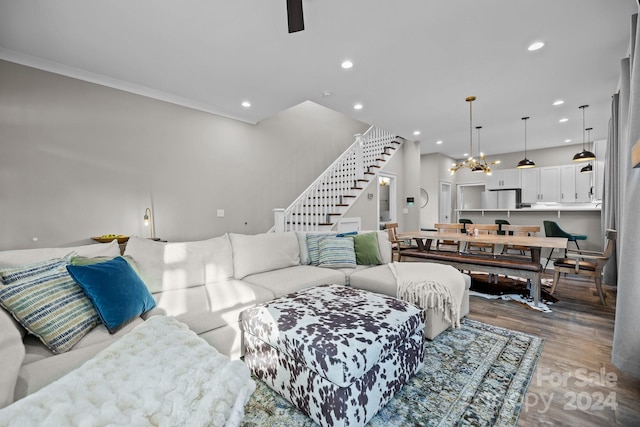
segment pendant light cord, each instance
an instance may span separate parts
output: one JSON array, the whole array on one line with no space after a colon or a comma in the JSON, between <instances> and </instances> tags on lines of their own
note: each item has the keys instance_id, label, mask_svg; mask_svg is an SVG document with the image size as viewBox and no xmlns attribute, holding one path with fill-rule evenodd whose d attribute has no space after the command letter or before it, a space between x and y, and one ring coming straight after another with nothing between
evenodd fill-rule
<instances>
[{"instance_id":1,"label":"pendant light cord","mask_svg":"<svg viewBox=\"0 0 640 427\"><path fill-rule=\"evenodd\" d=\"M585 150L585 109L589 106L587 105L583 105L578 108L582 109L583 123L582 130L583 128L582 146L583 144L583 153Z\"/></svg>"},{"instance_id":2,"label":"pendant light cord","mask_svg":"<svg viewBox=\"0 0 640 427\"><path fill-rule=\"evenodd\" d=\"M525 151L525 159L527 159L527 119L528 121L529 117L523 117L522 119L524 122L524 133Z\"/></svg>"}]
</instances>

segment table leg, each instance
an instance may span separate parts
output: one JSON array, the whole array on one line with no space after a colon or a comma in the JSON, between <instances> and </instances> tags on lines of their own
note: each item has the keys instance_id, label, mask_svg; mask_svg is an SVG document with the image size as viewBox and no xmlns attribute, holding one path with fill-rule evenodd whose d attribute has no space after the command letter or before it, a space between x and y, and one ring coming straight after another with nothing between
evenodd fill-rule
<instances>
[{"instance_id":1,"label":"table leg","mask_svg":"<svg viewBox=\"0 0 640 427\"><path fill-rule=\"evenodd\" d=\"M541 294L541 272L534 274L534 279L532 285L532 289L534 301L534 306L538 307ZM530 250L531 254L532 262L540 264L541 248L539 247L531 247Z\"/></svg>"},{"instance_id":2,"label":"table leg","mask_svg":"<svg viewBox=\"0 0 640 427\"><path fill-rule=\"evenodd\" d=\"M415 237L414 239L416 242L419 251L425 252L429 251L431 246L432 242L433 239L429 238L425 238L426 242L421 238Z\"/></svg>"}]
</instances>

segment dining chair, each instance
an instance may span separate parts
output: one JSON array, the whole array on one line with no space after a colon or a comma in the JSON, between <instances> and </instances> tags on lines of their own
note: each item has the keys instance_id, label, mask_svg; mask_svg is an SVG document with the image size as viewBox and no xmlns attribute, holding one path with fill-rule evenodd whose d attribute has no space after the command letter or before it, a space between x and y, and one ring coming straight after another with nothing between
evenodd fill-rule
<instances>
[{"instance_id":1,"label":"dining chair","mask_svg":"<svg viewBox=\"0 0 640 427\"><path fill-rule=\"evenodd\" d=\"M466 230L467 224L473 224L473 221L469 219L464 218L460 218L458 222L462 224L463 224L462 233L466 233L467 232Z\"/></svg>"},{"instance_id":2,"label":"dining chair","mask_svg":"<svg viewBox=\"0 0 640 427\"><path fill-rule=\"evenodd\" d=\"M474 251L483 252L487 252L487 249L491 253L493 253L495 248L495 244L489 243L473 242L469 241L467 245L467 251L471 252ZM472 224L473 231L478 230L478 234L497 234L498 228L498 224Z\"/></svg>"},{"instance_id":3,"label":"dining chair","mask_svg":"<svg viewBox=\"0 0 640 427\"><path fill-rule=\"evenodd\" d=\"M602 288L602 270L609 260L613 251L617 234L617 230L606 229L606 244L603 252L580 250L573 250L567 251L565 258L558 259L554 261L554 271L553 284L549 294L554 294L561 273L572 274L580 276L593 277L601 303L606 306L605 295Z\"/></svg>"},{"instance_id":4,"label":"dining chair","mask_svg":"<svg viewBox=\"0 0 640 427\"><path fill-rule=\"evenodd\" d=\"M536 236L541 230L541 226L519 225L512 225L503 225L502 227L505 232L511 235L518 236ZM502 254L508 254L508 250L514 250L518 251L520 255L526 255L528 251L530 255L530 247L526 246L516 245L504 245Z\"/></svg>"},{"instance_id":5,"label":"dining chair","mask_svg":"<svg viewBox=\"0 0 640 427\"><path fill-rule=\"evenodd\" d=\"M440 232L461 233L464 227L463 223L437 223L439 224L434 224L434 229L435 227L439 233ZM440 251L444 249L450 251L460 252L460 242L451 240L436 240L436 250Z\"/></svg>"},{"instance_id":6,"label":"dining chair","mask_svg":"<svg viewBox=\"0 0 640 427\"><path fill-rule=\"evenodd\" d=\"M412 246L410 241L399 239L397 235L398 223L388 223L384 225L387 231L389 240L392 246L392 259L394 260L401 261L401 253L403 250L415 248Z\"/></svg>"},{"instance_id":7,"label":"dining chair","mask_svg":"<svg viewBox=\"0 0 640 427\"><path fill-rule=\"evenodd\" d=\"M503 228L504 225L510 225L509 221L500 219L496 219L494 224L498 224L498 229L497 234L500 235L505 235L505 232Z\"/></svg>"},{"instance_id":8,"label":"dining chair","mask_svg":"<svg viewBox=\"0 0 640 427\"><path fill-rule=\"evenodd\" d=\"M546 237L560 237L567 238L569 242L573 241L579 251L580 249L578 244L578 240L586 240L588 235L584 235L569 233L564 230L554 221L548 221L544 220L543 223ZM543 271L546 271L547 266L552 257L555 248L552 248L550 252L546 262ZM567 252L567 247L564 251L566 258Z\"/></svg>"}]
</instances>

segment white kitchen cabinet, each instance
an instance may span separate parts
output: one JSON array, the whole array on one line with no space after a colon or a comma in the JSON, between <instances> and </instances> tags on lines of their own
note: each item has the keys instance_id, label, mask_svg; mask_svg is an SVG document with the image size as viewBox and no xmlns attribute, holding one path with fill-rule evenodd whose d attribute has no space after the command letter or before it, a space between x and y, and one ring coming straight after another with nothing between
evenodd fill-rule
<instances>
[{"instance_id":1,"label":"white kitchen cabinet","mask_svg":"<svg viewBox=\"0 0 640 427\"><path fill-rule=\"evenodd\" d=\"M540 195L540 201L545 202L560 202L560 167L545 167L540 169L540 185L539 189Z\"/></svg>"},{"instance_id":2,"label":"white kitchen cabinet","mask_svg":"<svg viewBox=\"0 0 640 427\"><path fill-rule=\"evenodd\" d=\"M560 201L563 202L576 202L576 169L575 165L566 165L564 166L560 166L560 178L561 182Z\"/></svg>"},{"instance_id":3,"label":"white kitchen cabinet","mask_svg":"<svg viewBox=\"0 0 640 427\"><path fill-rule=\"evenodd\" d=\"M591 198L591 185L592 173L580 173L581 169L587 165L584 163L575 163L570 165L560 166L560 175L561 187L560 202L590 202Z\"/></svg>"},{"instance_id":4,"label":"white kitchen cabinet","mask_svg":"<svg viewBox=\"0 0 640 427\"><path fill-rule=\"evenodd\" d=\"M504 169L500 170L496 170L492 171L492 175L488 176L486 182L485 186L487 190L515 189L521 187L521 178L520 169Z\"/></svg>"},{"instance_id":5,"label":"white kitchen cabinet","mask_svg":"<svg viewBox=\"0 0 640 427\"><path fill-rule=\"evenodd\" d=\"M521 182L522 186L521 195L521 202L529 204L536 203L539 201L539 169L535 168L529 169L523 169L521 172Z\"/></svg>"},{"instance_id":6,"label":"white kitchen cabinet","mask_svg":"<svg viewBox=\"0 0 640 427\"><path fill-rule=\"evenodd\" d=\"M575 202L590 202L592 193L592 182L594 173L581 173L580 170L586 165L582 164L575 164Z\"/></svg>"},{"instance_id":7,"label":"white kitchen cabinet","mask_svg":"<svg viewBox=\"0 0 640 427\"><path fill-rule=\"evenodd\" d=\"M521 175L521 181L522 185L521 198L522 203L551 202L559 202L561 193L560 176L561 167L545 167L541 168L523 169Z\"/></svg>"}]
</instances>

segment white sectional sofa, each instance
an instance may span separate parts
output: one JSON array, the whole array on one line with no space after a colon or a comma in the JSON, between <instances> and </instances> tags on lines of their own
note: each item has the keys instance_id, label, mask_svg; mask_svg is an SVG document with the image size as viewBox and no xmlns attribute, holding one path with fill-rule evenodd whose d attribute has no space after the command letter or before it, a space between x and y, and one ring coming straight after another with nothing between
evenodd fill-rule
<instances>
[{"instance_id":1,"label":"white sectional sofa","mask_svg":"<svg viewBox=\"0 0 640 427\"><path fill-rule=\"evenodd\" d=\"M387 264L391 262L391 245L385 232L375 231L377 238L381 265L358 265L348 268L311 265L306 233L293 232L246 235L232 233L202 241L165 243L133 237L127 243L124 256L131 260L156 302L155 308L132 321L114 334L110 334L102 323L95 327L70 350L61 354L54 354L37 339L30 335L0 306L0 357L4 365L0 380L0 408L34 392L74 369L151 316L158 314L164 314L175 317L224 354L237 359L242 353L242 336L239 321L241 311L256 304L305 288L322 284L347 285L396 296L396 281ZM22 265L64 256L73 250L81 257L115 257L121 254L115 241L108 244L97 244L68 248L21 250L0 252L0 268ZM427 314L427 337L431 338L450 326L431 310ZM468 314L468 291L470 280L465 276L466 290L461 312L462 316ZM425 275L429 267L425 263Z\"/></svg>"}]
</instances>

